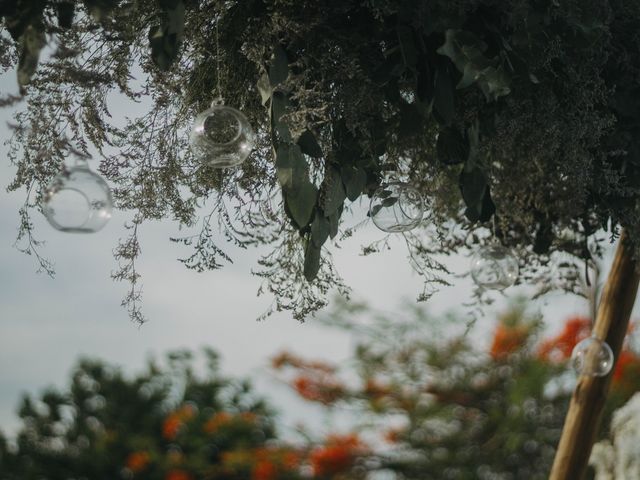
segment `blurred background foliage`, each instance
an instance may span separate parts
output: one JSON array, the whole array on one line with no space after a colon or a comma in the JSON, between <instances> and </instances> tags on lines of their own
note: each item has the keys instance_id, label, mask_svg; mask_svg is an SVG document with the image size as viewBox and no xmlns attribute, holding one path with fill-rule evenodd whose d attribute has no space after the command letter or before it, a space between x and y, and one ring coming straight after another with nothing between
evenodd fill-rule
<instances>
[{"instance_id":1,"label":"blurred background foliage","mask_svg":"<svg viewBox=\"0 0 640 480\"><path fill-rule=\"evenodd\" d=\"M0 479L157 479L161 480L238 479L260 480L393 478L400 479L544 479L548 474L575 378L567 363L574 345L590 334L590 320L579 316L567 319L557 336L542 335L540 318L527 313L524 303L515 304L496 320L489 343L480 349L476 331L451 335L450 324L465 324L452 316L432 317L416 307L399 317L372 311L365 306L351 303L339 305L323 319L328 327L348 330L355 340L353 358L344 366L283 351L273 356L271 371L303 399L323 406L327 413L337 409L349 411L355 422L340 431L311 431L302 426L295 436L282 434L275 411L246 381L222 376L217 355L211 349L198 356L185 351L169 353L164 362L151 361L144 372L134 376L125 375L120 369L95 359L81 359L72 373L69 386L62 390L48 389L37 396L25 395L18 410L23 424L15 437L0 437ZM627 344L613 372L611 390L599 438L607 438L612 412L625 404L640 387L640 356Z\"/></svg>"}]
</instances>

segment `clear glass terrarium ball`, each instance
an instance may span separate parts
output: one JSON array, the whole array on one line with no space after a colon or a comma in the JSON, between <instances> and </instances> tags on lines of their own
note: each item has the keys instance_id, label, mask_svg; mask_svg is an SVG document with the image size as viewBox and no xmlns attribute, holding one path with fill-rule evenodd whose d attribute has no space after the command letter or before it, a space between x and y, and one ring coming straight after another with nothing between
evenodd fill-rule
<instances>
[{"instance_id":1,"label":"clear glass terrarium ball","mask_svg":"<svg viewBox=\"0 0 640 480\"><path fill-rule=\"evenodd\" d=\"M519 268L517 259L511 250L501 245L487 245L480 248L473 256L471 262L471 276L474 282L480 287L487 289L502 290L511 286L515 283L518 277Z\"/></svg>"},{"instance_id":2,"label":"clear glass terrarium ball","mask_svg":"<svg viewBox=\"0 0 640 480\"><path fill-rule=\"evenodd\" d=\"M419 225L423 217L424 205L422 197L418 190L406 183L396 182L379 187L374 193L370 203L369 214L372 219L374 224L382 231L393 233L409 231Z\"/></svg>"},{"instance_id":3,"label":"clear glass terrarium ball","mask_svg":"<svg viewBox=\"0 0 640 480\"><path fill-rule=\"evenodd\" d=\"M67 167L51 181L44 192L43 201L43 213L50 224L59 231L75 233L91 233L102 229L111 218L113 202L110 190L103 178L90 170L85 161L71 167Z\"/></svg>"},{"instance_id":4,"label":"clear glass terrarium ball","mask_svg":"<svg viewBox=\"0 0 640 480\"><path fill-rule=\"evenodd\" d=\"M195 119L190 136L190 142L192 150L199 162L217 168L227 168L239 165L248 157L255 145L255 134L249 122L243 113L233 108L220 104L214 103L210 108L200 113Z\"/></svg>"},{"instance_id":5,"label":"clear glass terrarium ball","mask_svg":"<svg viewBox=\"0 0 640 480\"><path fill-rule=\"evenodd\" d=\"M614 355L609 345L596 337L592 336L583 340L576 345L573 350L571 360L572 365L576 372L581 375L596 376L598 377L607 375L612 369L614 362Z\"/></svg>"}]
</instances>

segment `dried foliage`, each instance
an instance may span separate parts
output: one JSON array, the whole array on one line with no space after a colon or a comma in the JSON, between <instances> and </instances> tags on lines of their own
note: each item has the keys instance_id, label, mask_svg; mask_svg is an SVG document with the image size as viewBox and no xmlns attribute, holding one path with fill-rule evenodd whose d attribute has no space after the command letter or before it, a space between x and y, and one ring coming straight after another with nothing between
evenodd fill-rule
<instances>
[{"instance_id":1,"label":"dried foliage","mask_svg":"<svg viewBox=\"0 0 640 480\"><path fill-rule=\"evenodd\" d=\"M540 279L541 292L555 287L578 291L580 262L600 253L599 243L588 243L602 226L615 238L620 226L629 229L631 238L640 238L640 213L637 202L640 186L640 96L640 5L634 1L574 1L490 0L422 1L360 0L299 3L283 0L93 2L71 6L71 18L46 1L21 10L3 6L4 31L0 36L0 66L5 70L16 65L27 106L17 113L10 157L17 170L9 189L27 188L20 233L27 251L36 247L28 212L38 208L41 190L73 151L100 157L100 170L113 185L117 207L135 212L136 224L146 219L173 218L196 232L176 240L195 248L184 264L198 271L217 268L230 259L215 242L212 221L215 217L227 240L239 246L267 245L272 249L255 272L264 278L263 290L275 295L274 309L291 309L300 320L324 305L326 292L335 286L346 292L323 245L334 236L350 201L372 193L379 184L390 179L412 182L428 198L429 214L424 228L406 236L410 260L426 281L424 300L446 269L433 255L464 250L487 240L489 232L518 251L524 271L522 281ZM258 133L258 145L248 161L237 171L215 171L197 164L187 145L189 125L217 93L244 112ZM128 301L138 302L135 229L116 252L122 268L113 277L133 282ZM125 98L143 113L125 120L112 117L109 108ZM201 220L198 209L208 197L213 205ZM47 33L51 49L40 52L39 39ZM143 319L136 306L128 308L136 320ZM282 173L291 168L295 181ZM2 106L14 101L0 96ZM45 271L51 267L39 256Z\"/></svg>"}]
</instances>

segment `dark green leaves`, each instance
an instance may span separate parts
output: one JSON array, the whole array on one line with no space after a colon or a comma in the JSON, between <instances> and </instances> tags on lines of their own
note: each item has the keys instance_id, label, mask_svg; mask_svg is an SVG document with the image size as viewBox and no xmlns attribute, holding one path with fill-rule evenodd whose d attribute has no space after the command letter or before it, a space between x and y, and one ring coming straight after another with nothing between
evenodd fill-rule
<instances>
[{"instance_id":1,"label":"dark green leaves","mask_svg":"<svg viewBox=\"0 0 640 480\"><path fill-rule=\"evenodd\" d=\"M279 182L283 190L283 194L292 218L298 228L304 228L310 221L317 198L317 188L310 181L308 175L308 167L300 149L297 145L282 143L278 148L276 155L276 169Z\"/></svg>"},{"instance_id":2,"label":"dark green leaves","mask_svg":"<svg viewBox=\"0 0 640 480\"><path fill-rule=\"evenodd\" d=\"M488 58L484 54L488 46L474 34L468 31L448 29L445 34L445 43L436 51L440 54L449 57L456 67L463 75L456 88L465 88L476 82L485 95L487 101L494 101L501 96L509 94L510 77L500 64L498 58Z\"/></svg>"},{"instance_id":3,"label":"dark green leaves","mask_svg":"<svg viewBox=\"0 0 640 480\"><path fill-rule=\"evenodd\" d=\"M435 80L434 103L435 112L437 113L441 122L447 125L452 122L455 113L454 90L453 83L450 75L445 65L441 65L436 71Z\"/></svg>"},{"instance_id":4,"label":"dark green leaves","mask_svg":"<svg viewBox=\"0 0 640 480\"><path fill-rule=\"evenodd\" d=\"M304 266L304 275L306 280L310 282L314 280L317 275L319 271L321 258L321 247L316 246L313 241L308 241L305 251Z\"/></svg>"},{"instance_id":5,"label":"dark green leaves","mask_svg":"<svg viewBox=\"0 0 640 480\"><path fill-rule=\"evenodd\" d=\"M341 168L341 173L342 181L344 185L347 198L351 201L355 201L365 190L367 182L367 175L365 170L360 167L351 165L343 165Z\"/></svg>"},{"instance_id":6,"label":"dark green leaves","mask_svg":"<svg viewBox=\"0 0 640 480\"><path fill-rule=\"evenodd\" d=\"M462 196L464 201L467 206L465 214L470 221L474 222L479 221L483 222L489 220L495 211L495 206L491 198L489 188L486 177L480 168L475 166L468 169L465 168L461 173L459 183Z\"/></svg>"},{"instance_id":7,"label":"dark green leaves","mask_svg":"<svg viewBox=\"0 0 640 480\"><path fill-rule=\"evenodd\" d=\"M286 80L289 72L288 67L288 61L286 53L280 45L277 45L274 50L274 57L269 69L269 78L271 86L274 87L278 85Z\"/></svg>"},{"instance_id":8,"label":"dark green leaves","mask_svg":"<svg viewBox=\"0 0 640 480\"><path fill-rule=\"evenodd\" d=\"M300 136L297 141L297 143L301 149L303 153L310 156L315 158L319 158L323 157L323 153L321 148L318 143L314 134L310 130L305 130Z\"/></svg>"},{"instance_id":9,"label":"dark green leaves","mask_svg":"<svg viewBox=\"0 0 640 480\"><path fill-rule=\"evenodd\" d=\"M162 20L160 25L152 26L149 32L149 39L151 50L151 55L154 62L161 70L168 70L172 62L177 58L184 32L184 20L185 10L184 3L180 0L175 1L160 1L162 12Z\"/></svg>"},{"instance_id":10,"label":"dark green leaves","mask_svg":"<svg viewBox=\"0 0 640 480\"><path fill-rule=\"evenodd\" d=\"M322 192L320 206L326 215L330 215L337 211L343 204L346 197L346 193L342 181L340 172L336 167L330 166L325 170L325 177L322 186Z\"/></svg>"},{"instance_id":11,"label":"dark green leaves","mask_svg":"<svg viewBox=\"0 0 640 480\"><path fill-rule=\"evenodd\" d=\"M59 26L64 29L68 29L72 26L74 14L74 3L67 1L60 1L56 6L56 10L58 22Z\"/></svg>"},{"instance_id":12,"label":"dark green leaves","mask_svg":"<svg viewBox=\"0 0 640 480\"><path fill-rule=\"evenodd\" d=\"M467 161L469 154L469 146L467 141L456 127L442 127L438 135L437 144L437 150L438 160L445 165L453 165L463 163Z\"/></svg>"}]
</instances>

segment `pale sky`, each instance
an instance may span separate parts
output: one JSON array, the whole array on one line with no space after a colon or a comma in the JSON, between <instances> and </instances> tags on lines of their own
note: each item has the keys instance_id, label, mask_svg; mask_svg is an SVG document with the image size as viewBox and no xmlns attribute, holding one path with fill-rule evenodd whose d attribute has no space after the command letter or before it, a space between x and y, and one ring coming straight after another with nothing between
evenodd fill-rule
<instances>
[{"instance_id":1,"label":"pale sky","mask_svg":"<svg viewBox=\"0 0 640 480\"><path fill-rule=\"evenodd\" d=\"M64 234L51 229L40 214L34 214L37 238L48 241L42 252L56 263L56 279L36 274L36 261L12 248L18 225L18 208L24 200L24 192L6 193L4 188L0 193L0 430L12 435L18 425L15 410L22 392L38 393L47 385L65 385L71 368L79 356L93 356L122 366L129 371L139 370L150 355L160 356L166 351L179 348L196 349L207 344L222 354L222 369L225 374L250 376L278 409L287 426L303 420L309 424L322 425L317 409L305 406L267 373L268 357L285 348L316 358L341 362L349 357L352 341L348 335L317 326L312 319L301 325L287 313L276 314L262 322L254 321L272 301L267 297L255 297L261 280L251 275L251 269L256 267L257 251L242 252L229 248L235 263L216 271L199 274L188 270L175 259L187 252L167 239L177 234L177 225L168 221L143 224L140 231L142 257L138 262L144 286L144 309L150 321L140 328L131 323L120 302L127 286L111 281L110 273L115 267L112 251L119 237L126 235L123 225L129 214L117 211L108 225L99 233L91 235ZM386 311L400 311L402 302L412 302L421 289L421 279L410 269L402 242L397 241L392 251L367 257L359 256L360 246L384 235L370 224L334 252L339 271L353 289L354 297ZM455 286L444 289L426 305L431 312L440 313L454 309L464 314L461 304L471 298L470 279L456 280ZM585 313L584 303L579 298L555 295L546 298L548 306L540 304L554 330L571 313ZM14 171L7 158L7 147L2 145L8 136L6 121L11 118L13 108L0 109L0 175L4 187L12 180ZM472 333L481 341L486 341L495 317L487 314L487 323L481 322ZM14 73L0 77L0 92L16 91ZM464 271L469 261L465 257L450 258L455 270ZM115 106L110 111L116 118L126 110ZM491 310L500 309L506 302L501 299ZM516 295L518 289L509 289L508 296ZM339 416L324 426L341 421Z\"/></svg>"}]
</instances>

